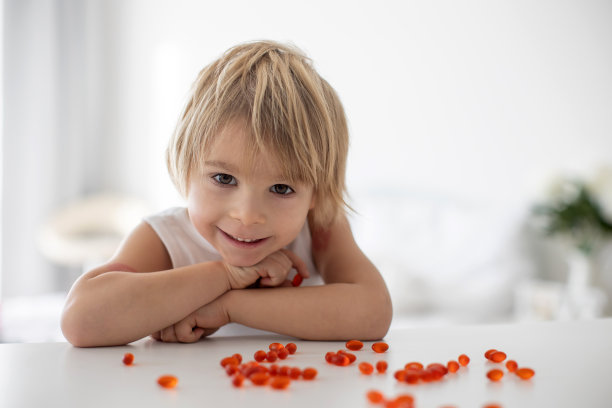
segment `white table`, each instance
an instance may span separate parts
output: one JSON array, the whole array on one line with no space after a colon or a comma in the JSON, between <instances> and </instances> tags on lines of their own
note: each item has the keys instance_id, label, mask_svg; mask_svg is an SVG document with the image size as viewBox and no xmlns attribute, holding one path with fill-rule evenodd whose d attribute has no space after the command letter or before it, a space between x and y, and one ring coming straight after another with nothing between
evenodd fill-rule
<instances>
[{"instance_id":1,"label":"white table","mask_svg":"<svg viewBox=\"0 0 612 408\"><path fill-rule=\"evenodd\" d=\"M195 344L168 344L146 339L124 347L77 349L66 343L0 344L0 408L52 406L71 407L251 407L369 407L364 394L370 389L378 389L389 395L409 392L415 397L417 407L440 407L447 404L457 407L481 407L487 402L499 402L505 407L612 407L612 319L588 321L478 326L454 326L434 328L394 329L385 337L391 348L384 354L376 354L368 347L356 353L359 361L375 362L384 358L390 365L386 375L361 376L355 363L347 367L331 366L324 361L325 352L343 348L344 342L316 342L298 341L278 336L213 337ZM317 368L319 374L315 381L293 381L287 391L276 391L269 387L256 387L249 383L240 389L235 389L219 363L222 358L237 352L250 359L256 350L266 348L271 341L296 342L299 352L282 362L292 366ZM443 381L415 386L396 382L392 373L409 361L446 362L462 353L468 354L471 359L469 366L446 376ZM498 383L491 383L484 375L494 364L484 360L483 353L490 348L502 350L521 364L534 368L537 374L527 382L508 374ZM176 390L167 390L158 386L156 379L167 372L180 378ZM121 361L124 353L129 351L135 355L134 366L124 366Z\"/></svg>"}]
</instances>

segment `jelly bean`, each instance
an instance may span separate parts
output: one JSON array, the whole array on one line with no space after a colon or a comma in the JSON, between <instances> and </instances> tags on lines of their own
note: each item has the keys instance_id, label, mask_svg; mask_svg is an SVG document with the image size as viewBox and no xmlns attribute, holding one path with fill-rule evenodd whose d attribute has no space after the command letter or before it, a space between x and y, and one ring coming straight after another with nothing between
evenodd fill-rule
<instances>
[{"instance_id":1,"label":"jelly bean","mask_svg":"<svg viewBox=\"0 0 612 408\"><path fill-rule=\"evenodd\" d=\"M384 401L384 396L380 391L376 390L371 390L366 393L366 395L367 399L372 403L376 404L380 403Z\"/></svg>"},{"instance_id":2,"label":"jelly bean","mask_svg":"<svg viewBox=\"0 0 612 408\"><path fill-rule=\"evenodd\" d=\"M291 283L293 287L297 287L301 285L303 281L303 277L299 274L296 274L293 279Z\"/></svg>"},{"instance_id":3,"label":"jelly bean","mask_svg":"<svg viewBox=\"0 0 612 408\"><path fill-rule=\"evenodd\" d=\"M356 361L356 357L354 354L347 352L343 350L339 350L337 354L341 354L344 355L349 358L349 364L354 363L352 362Z\"/></svg>"},{"instance_id":4,"label":"jelly bean","mask_svg":"<svg viewBox=\"0 0 612 408\"><path fill-rule=\"evenodd\" d=\"M486 375L492 381L498 381L502 378L504 374L503 371L502 371L498 369L493 369L489 371L488 371Z\"/></svg>"},{"instance_id":5,"label":"jelly bean","mask_svg":"<svg viewBox=\"0 0 612 408\"><path fill-rule=\"evenodd\" d=\"M518 368L515 372L515 374L521 378L521 379L526 380L530 379L535 373L534 369L523 367L525 368Z\"/></svg>"},{"instance_id":6,"label":"jelly bean","mask_svg":"<svg viewBox=\"0 0 612 408\"><path fill-rule=\"evenodd\" d=\"M294 354L297 350L297 345L294 343L288 343L285 347L289 352L289 354Z\"/></svg>"},{"instance_id":7,"label":"jelly bean","mask_svg":"<svg viewBox=\"0 0 612 408\"><path fill-rule=\"evenodd\" d=\"M514 372L517 370L518 366L517 362L513 360L508 360L505 365L506 365L507 370L510 372Z\"/></svg>"},{"instance_id":8,"label":"jelly bean","mask_svg":"<svg viewBox=\"0 0 612 408\"><path fill-rule=\"evenodd\" d=\"M282 360L286 359L288 357L289 353L289 351L285 348L283 346L283 348L277 351L278 358Z\"/></svg>"},{"instance_id":9,"label":"jelly bean","mask_svg":"<svg viewBox=\"0 0 612 408\"><path fill-rule=\"evenodd\" d=\"M419 362L410 362L405 365L405 369L423 369L424 365Z\"/></svg>"},{"instance_id":10,"label":"jelly bean","mask_svg":"<svg viewBox=\"0 0 612 408\"><path fill-rule=\"evenodd\" d=\"M361 362L358 366L358 367L362 374L369 375L373 373L374 368L371 363L365 362Z\"/></svg>"},{"instance_id":11,"label":"jelly bean","mask_svg":"<svg viewBox=\"0 0 612 408\"><path fill-rule=\"evenodd\" d=\"M289 376L293 379L299 379L302 373L301 369L298 367L292 367L289 372Z\"/></svg>"},{"instance_id":12,"label":"jelly bean","mask_svg":"<svg viewBox=\"0 0 612 408\"><path fill-rule=\"evenodd\" d=\"M372 350L376 352L377 353L383 353L387 351L389 347L387 343L383 342L377 342L372 345Z\"/></svg>"},{"instance_id":13,"label":"jelly bean","mask_svg":"<svg viewBox=\"0 0 612 408\"><path fill-rule=\"evenodd\" d=\"M488 404L482 407L485 408L502 408L502 406L501 405L496 403L491 403L493 404Z\"/></svg>"},{"instance_id":14,"label":"jelly bean","mask_svg":"<svg viewBox=\"0 0 612 408\"><path fill-rule=\"evenodd\" d=\"M500 351L497 351L491 354L490 355L490 360L497 363L503 362L506 358L507 357L505 353Z\"/></svg>"},{"instance_id":15,"label":"jelly bean","mask_svg":"<svg viewBox=\"0 0 612 408\"><path fill-rule=\"evenodd\" d=\"M491 355L496 352L498 351L495 349L490 349L486 351L484 355L485 357L486 358L490 360Z\"/></svg>"},{"instance_id":16,"label":"jelly bean","mask_svg":"<svg viewBox=\"0 0 612 408\"><path fill-rule=\"evenodd\" d=\"M263 350L259 350L254 353L254 357L255 361L260 362L264 361L266 359L267 355L267 353Z\"/></svg>"},{"instance_id":17,"label":"jelly bean","mask_svg":"<svg viewBox=\"0 0 612 408\"><path fill-rule=\"evenodd\" d=\"M271 364L269 368L269 374L272 376L277 376L279 372L279 366L275 364Z\"/></svg>"},{"instance_id":18,"label":"jelly bean","mask_svg":"<svg viewBox=\"0 0 612 408\"><path fill-rule=\"evenodd\" d=\"M258 386L262 386L268 383L270 376L268 373L264 372L259 372L252 374L249 378L253 384Z\"/></svg>"},{"instance_id":19,"label":"jelly bean","mask_svg":"<svg viewBox=\"0 0 612 408\"><path fill-rule=\"evenodd\" d=\"M406 369L408 370L404 370L403 381L409 384L416 384L421 378L423 369Z\"/></svg>"},{"instance_id":20,"label":"jelly bean","mask_svg":"<svg viewBox=\"0 0 612 408\"><path fill-rule=\"evenodd\" d=\"M330 351L325 354L325 359L328 363L332 363L333 356L337 355L336 354L336 353Z\"/></svg>"},{"instance_id":21,"label":"jelly bean","mask_svg":"<svg viewBox=\"0 0 612 408\"><path fill-rule=\"evenodd\" d=\"M282 348L284 348L284 346L280 343L274 342L269 345L269 350L272 351L276 351L276 352Z\"/></svg>"},{"instance_id":22,"label":"jelly bean","mask_svg":"<svg viewBox=\"0 0 612 408\"><path fill-rule=\"evenodd\" d=\"M286 389L289 385L291 381L290 378L282 376L278 376L280 377L275 377L270 384L272 388L277 389Z\"/></svg>"},{"instance_id":23,"label":"jelly bean","mask_svg":"<svg viewBox=\"0 0 612 408\"><path fill-rule=\"evenodd\" d=\"M243 383L245 378L242 374L237 374L233 377L232 382L235 387L239 387L242 386Z\"/></svg>"},{"instance_id":24,"label":"jelly bean","mask_svg":"<svg viewBox=\"0 0 612 408\"><path fill-rule=\"evenodd\" d=\"M458 371L460 367L459 363L453 360L449 360L447 364L447 368L449 372L454 373Z\"/></svg>"},{"instance_id":25,"label":"jelly bean","mask_svg":"<svg viewBox=\"0 0 612 408\"><path fill-rule=\"evenodd\" d=\"M448 371L447 367L439 363L431 363L425 368L430 369L439 372L442 376L447 374L449 372Z\"/></svg>"},{"instance_id":26,"label":"jelly bean","mask_svg":"<svg viewBox=\"0 0 612 408\"><path fill-rule=\"evenodd\" d=\"M238 364L240 364L241 363L243 359L241 354L237 353L235 354L233 354L232 357L234 357L237 361L238 359Z\"/></svg>"},{"instance_id":27,"label":"jelly bean","mask_svg":"<svg viewBox=\"0 0 612 408\"><path fill-rule=\"evenodd\" d=\"M414 402L414 398L412 395L408 394L400 394L394 398L394 401L400 404L400 406L411 406Z\"/></svg>"},{"instance_id":28,"label":"jelly bean","mask_svg":"<svg viewBox=\"0 0 612 408\"><path fill-rule=\"evenodd\" d=\"M132 365L132 364L134 360L134 355L131 353L125 353L123 357L123 364L128 365Z\"/></svg>"},{"instance_id":29,"label":"jelly bean","mask_svg":"<svg viewBox=\"0 0 612 408\"><path fill-rule=\"evenodd\" d=\"M311 367L307 367L309 368L305 368L302 372L302 376L304 380L312 380L316 377L317 373L318 373L316 369Z\"/></svg>"},{"instance_id":30,"label":"jelly bean","mask_svg":"<svg viewBox=\"0 0 612 408\"><path fill-rule=\"evenodd\" d=\"M289 376L291 368L288 366L284 365L279 368L278 375L283 376Z\"/></svg>"},{"instance_id":31,"label":"jelly bean","mask_svg":"<svg viewBox=\"0 0 612 408\"><path fill-rule=\"evenodd\" d=\"M363 343L361 341L357 340L348 340L345 345L347 349L355 351L359 350L363 347Z\"/></svg>"},{"instance_id":32,"label":"jelly bean","mask_svg":"<svg viewBox=\"0 0 612 408\"><path fill-rule=\"evenodd\" d=\"M228 365L225 367L226 373L229 375L227 376L231 376L234 375L237 371L238 373L238 366L236 365Z\"/></svg>"},{"instance_id":33,"label":"jelly bean","mask_svg":"<svg viewBox=\"0 0 612 408\"><path fill-rule=\"evenodd\" d=\"M277 360L278 359L278 355L276 351L269 351L266 356L266 360L269 362L273 362Z\"/></svg>"},{"instance_id":34,"label":"jelly bean","mask_svg":"<svg viewBox=\"0 0 612 408\"><path fill-rule=\"evenodd\" d=\"M395 377L397 381L404 382L406 378L406 370L396 370L394 374L394 379Z\"/></svg>"},{"instance_id":35,"label":"jelly bean","mask_svg":"<svg viewBox=\"0 0 612 408\"><path fill-rule=\"evenodd\" d=\"M226 357L222 359L220 363L222 367L225 367L229 365L233 365L235 366L239 365L239 361L234 357Z\"/></svg>"},{"instance_id":36,"label":"jelly bean","mask_svg":"<svg viewBox=\"0 0 612 408\"><path fill-rule=\"evenodd\" d=\"M170 375L164 375L159 377L157 381L159 385L165 388L173 388L177 386L178 381L177 377Z\"/></svg>"},{"instance_id":37,"label":"jelly bean","mask_svg":"<svg viewBox=\"0 0 612 408\"><path fill-rule=\"evenodd\" d=\"M470 360L470 359L466 354L462 354L458 356L458 361L461 366L466 366L469 364Z\"/></svg>"},{"instance_id":38,"label":"jelly bean","mask_svg":"<svg viewBox=\"0 0 612 408\"><path fill-rule=\"evenodd\" d=\"M388 363L385 361L378 361L376 364L376 368L377 372L381 374L386 372L386 371L388 367Z\"/></svg>"}]
</instances>

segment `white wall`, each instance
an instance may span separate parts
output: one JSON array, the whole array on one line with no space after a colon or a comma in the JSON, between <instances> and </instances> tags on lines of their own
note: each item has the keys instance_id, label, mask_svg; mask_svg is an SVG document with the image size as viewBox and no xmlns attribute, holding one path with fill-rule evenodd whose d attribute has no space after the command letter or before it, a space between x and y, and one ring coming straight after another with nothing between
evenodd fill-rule
<instances>
[{"instance_id":1,"label":"white wall","mask_svg":"<svg viewBox=\"0 0 612 408\"><path fill-rule=\"evenodd\" d=\"M348 178L354 206L363 214L356 219L359 240L380 263L398 251L403 255L389 262L387 274L401 274L397 267L408 247L429 242L419 261L433 257L438 247L446 263L414 266L424 278L435 268L447 269L454 265L499 260L502 247L517 244L515 235L528 208L543 190L549 178L559 172L587 172L600 164L612 162L612 3L605 1L377 1L312 1L299 3L284 1L113 0L85 2L89 43L85 65L90 73L84 84L98 84L89 95L89 120L80 126L98 143L84 153L88 190L111 189L147 198L155 209L179 202L164 169L163 151L192 80L202 67L235 43L264 38L294 42L313 59L318 70L337 90L345 105L352 136ZM35 266L24 273L17 272L27 252L14 251L5 241L4 292L12 295L45 288L26 284L39 277ZM5 191L5 219L17 210L24 196L38 202L36 180L20 180L20 171L15 171ZM463 234L478 244L500 242L496 247L484 247L492 256L468 262L462 254L470 248L456 239ZM390 200L414 212L398 224L395 208L372 216ZM502 265L507 270L498 283L530 268L507 262ZM420 224L425 214L435 220L453 219L453 213L466 223ZM39 125L19 125L24 138L35 138ZM53 122L53 108L46 108L44 119ZM71 2L59 2L68 17ZM481 211L489 217L468 222ZM14 161L5 165L18 170L22 164ZM435 237L449 236L447 247ZM19 201L9 201L15 192L20 192ZM11 135L5 135L5 144L11 145ZM55 192L44 192L47 201ZM517 249L509 247L506 258Z\"/></svg>"}]
</instances>

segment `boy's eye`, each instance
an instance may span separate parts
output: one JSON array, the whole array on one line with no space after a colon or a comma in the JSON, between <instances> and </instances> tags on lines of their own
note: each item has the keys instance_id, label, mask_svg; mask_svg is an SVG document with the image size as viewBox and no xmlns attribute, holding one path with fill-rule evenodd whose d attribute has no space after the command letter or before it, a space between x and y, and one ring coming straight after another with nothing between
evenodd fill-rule
<instances>
[{"instance_id":1,"label":"boy's eye","mask_svg":"<svg viewBox=\"0 0 612 408\"><path fill-rule=\"evenodd\" d=\"M287 195L293 193L293 189L289 186L284 184L276 184L271 187L271 191L277 194L283 195Z\"/></svg>"},{"instance_id":2,"label":"boy's eye","mask_svg":"<svg viewBox=\"0 0 612 408\"><path fill-rule=\"evenodd\" d=\"M227 174L221 173L220 173L213 176L213 179L217 182L224 185L233 185L237 184L235 178L232 176Z\"/></svg>"}]
</instances>

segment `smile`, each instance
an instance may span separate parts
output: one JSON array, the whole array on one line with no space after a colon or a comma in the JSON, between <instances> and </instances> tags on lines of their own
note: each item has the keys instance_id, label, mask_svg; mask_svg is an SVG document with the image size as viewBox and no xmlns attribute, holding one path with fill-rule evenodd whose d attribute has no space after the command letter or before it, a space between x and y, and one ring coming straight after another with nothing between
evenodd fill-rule
<instances>
[{"instance_id":1,"label":"smile","mask_svg":"<svg viewBox=\"0 0 612 408\"><path fill-rule=\"evenodd\" d=\"M226 238L234 245L242 247L253 247L266 241L269 238L244 238L232 235L226 232L221 229L219 229Z\"/></svg>"}]
</instances>

